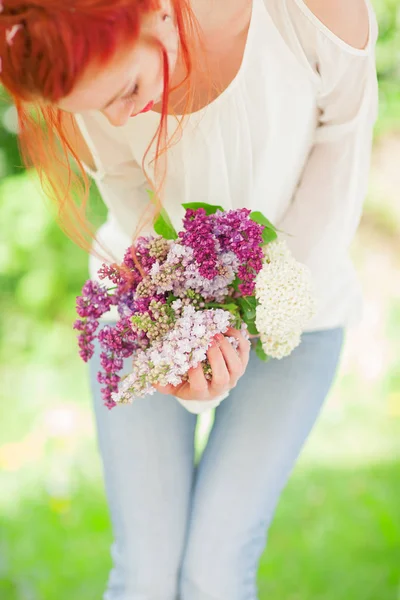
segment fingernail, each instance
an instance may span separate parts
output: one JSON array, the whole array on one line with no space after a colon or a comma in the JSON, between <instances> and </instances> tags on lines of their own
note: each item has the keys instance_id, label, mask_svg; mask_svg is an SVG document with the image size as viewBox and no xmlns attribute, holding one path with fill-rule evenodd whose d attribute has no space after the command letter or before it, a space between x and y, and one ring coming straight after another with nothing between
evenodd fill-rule
<instances>
[{"instance_id":1,"label":"fingernail","mask_svg":"<svg viewBox=\"0 0 400 600\"><path fill-rule=\"evenodd\" d=\"M220 333L219 333L215 336L217 340L222 340L224 339L224 335Z\"/></svg>"}]
</instances>

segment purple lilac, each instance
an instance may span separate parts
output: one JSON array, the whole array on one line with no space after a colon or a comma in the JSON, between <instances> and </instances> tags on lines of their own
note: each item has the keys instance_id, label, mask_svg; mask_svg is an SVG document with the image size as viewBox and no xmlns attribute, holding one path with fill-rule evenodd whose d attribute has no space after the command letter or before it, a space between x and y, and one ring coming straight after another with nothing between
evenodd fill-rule
<instances>
[{"instance_id":1,"label":"purple lilac","mask_svg":"<svg viewBox=\"0 0 400 600\"><path fill-rule=\"evenodd\" d=\"M137 346L137 335L131 330L129 317L127 317L119 321L114 328L109 325L104 326L99 333L98 336L99 341L103 348L121 358L126 358L131 357Z\"/></svg>"},{"instance_id":2,"label":"purple lilac","mask_svg":"<svg viewBox=\"0 0 400 600\"><path fill-rule=\"evenodd\" d=\"M213 233L213 220L206 214L204 208L194 210L187 209L184 219L184 231L179 232L179 236L182 244L188 246L193 249L195 258L201 275L207 279L212 279L218 274L217 269L217 258L218 260L216 239Z\"/></svg>"},{"instance_id":3,"label":"purple lilac","mask_svg":"<svg viewBox=\"0 0 400 600\"><path fill-rule=\"evenodd\" d=\"M101 268L97 271L99 279L104 280L102 279L108 278L113 284L119 285L126 282L121 273L115 264L111 265L107 265L106 263L103 263Z\"/></svg>"},{"instance_id":4,"label":"purple lilac","mask_svg":"<svg viewBox=\"0 0 400 600\"><path fill-rule=\"evenodd\" d=\"M91 280L87 280L82 289L82 294L76 298L76 310L81 319L77 319L72 327L81 332L78 338L78 343L80 350L80 356L86 363L93 355L94 347L93 342L99 323L98 319L109 310L113 302L113 298L108 293L108 289L96 282Z\"/></svg>"},{"instance_id":5,"label":"purple lilac","mask_svg":"<svg viewBox=\"0 0 400 600\"><path fill-rule=\"evenodd\" d=\"M101 354L101 365L104 370L97 373L97 380L106 387L100 389L106 407L110 409L114 407L115 403L112 399L112 393L118 391L118 384L121 378L118 373L123 367L123 359L131 357L136 349L141 345L137 335L131 330L129 318L126 317L119 320L115 327L108 325L104 326L97 336L104 351Z\"/></svg>"},{"instance_id":6,"label":"purple lilac","mask_svg":"<svg viewBox=\"0 0 400 600\"><path fill-rule=\"evenodd\" d=\"M84 320L77 319L72 327L82 333L78 337L78 344L80 349L79 353L84 362L88 362L89 359L92 358L94 350L94 346L92 342L95 338L95 333L99 325L99 321L92 319L82 319Z\"/></svg>"},{"instance_id":7,"label":"purple lilac","mask_svg":"<svg viewBox=\"0 0 400 600\"><path fill-rule=\"evenodd\" d=\"M227 252L219 256L217 266L217 275L211 280L202 277L198 268L197 264L193 262L187 266L184 274L185 280L185 289L191 289L203 296L206 301L211 301L222 302L228 294L228 287L234 280L238 265L238 260L233 252Z\"/></svg>"},{"instance_id":8,"label":"purple lilac","mask_svg":"<svg viewBox=\"0 0 400 600\"><path fill-rule=\"evenodd\" d=\"M97 319L107 312L108 312L113 302L112 297L108 293L107 288L96 282L97 281L87 280L83 287L81 296L77 297L76 309L79 316L83 318L93 319Z\"/></svg>"},{"instance_id":9,"label":"purple lilac","mask_svg":"<svg viewBox=\"0 0 400 600\"><path fill-rule=\"evenodd\" d=\"M93 340L99 324L98 320L113 305L117 306L120 318L115 328L105 326L98 336L103 349L100 360L103 371L98 373L98 381L104 385L102 392L106 405L111 409L117 402L126 402L154 391L153 382L180 384L190 366L205 360L207 348L214 334L226 330L228 325L216 324L213 319L230 319L230 312L215 310L196 311L195 306L186 304L188 290L192 290L206 299L222 302L228 293L228 288L237 273L241 281L239 288L243 295L253 294L254 280L262 265L262 227L249 219L250 210L242 209L207 216L204 209L186 211L184 223L185 230L179 233L179 242L167 242L151 236L139 238L135 250L146 275L144 280L132 258L130 247L126 250L122 265L127 273L121 273L116 266L103 265L99 272L100 279L108 278L116 286L111 296L105 287L90 280L85 283L81 297L77 298L77 311L82 320L77 320L73 327L80 331L79 339L80 355L86 361L93 356ZM176 325L161 341L151 344L143 331L133 332L130 320L133 315L146 313L152 300L164 302L170 291L184 299L174 302L177 320ZM122 368L123 359L134 355L133 372L119 387L121 379L118 373ZM136 293L139 284L145 293L143 297Z\"/></svg>"},{"instance_id":10,"label":"purple lilac","mask_svg":"<svg viewBox=\"0 0 400 600\"><path fill-rule=\"evenodd\" d=\"M121 378L117 373L117 371L122 369L122 359L113 357L115 356L104 352L100 354L101 365L105 372L98 372L97 377L98 382L105 385L101 389L101 391L105 406L109 409L112 409L116 404L112 398L112 394L118 390L118 384Z\"/></svg>"},{"instance_id":11,"label":"purple lilac","mask_svg":"<svg viewBox=\"0 0 400 600\"><path fill-rule=\"evenodd\" d=\"M146 273L150 271L152 266L156 260L156 258L150 255L150 247L155 238L152 236L145 237L143 236L137 239L136 248L137 256L139 260L141 265Z\"/></svg>"},{"instance_id":12,"label":"purple lilac","mask_svg":"<svg viewBox=\"0 0 400 600\"><path fill-rule=\"evenodd\" d=\"M218 239L222 250L234 252L238 259L240 264L238 272L238 276L242 281L238 288L243 295L252 295L255 288L255 277L262 267L263 252L261 247L263 226L253 221L249 217L251 210L243 208L226 212L217 211L212 217L214 222L214 226L213 233Z\"/></svg>"}]
</instances>

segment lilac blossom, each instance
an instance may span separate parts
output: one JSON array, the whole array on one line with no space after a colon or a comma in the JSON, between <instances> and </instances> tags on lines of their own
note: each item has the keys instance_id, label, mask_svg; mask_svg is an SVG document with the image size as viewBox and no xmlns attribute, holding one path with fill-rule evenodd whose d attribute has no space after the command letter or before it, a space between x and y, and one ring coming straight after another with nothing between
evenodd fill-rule
<instances>
[{"instance_id":1,"label":"lilac blossom","mask_svg":"<svg viewBox=\"0 0 400 600\"><path fill-rule=\"evenodd\" d=\"M98 274L100 279L107 279L114 287L109 288L89 279L83 287L81 296L77 298L77 311L80 318L73 325L79 332L78 340L81 358L86 361L92 357L100 318L113 306L117 307L119 319L115 327L106 325L97 335L102 350L100 355L101 369L97 379L102 385L101 392L107 407L112 408L118 403L125 403L154 392L154 383L177 385L186 380L188 370L201 363L206 377L211 378L211 368L207 360L207 350L216 334L225 332L241 314L238 305L230 308L236 316L216 306L235 303L235 296L254 294L256 276L263 267L262 235L263 227L250 219L250 209L241 209L207 215L204 209L186 210L183 231L179 232L177 241L167 240L159 236L139 237L134 246L127 249L121 265L103 265ZM133 358L132 373L121 377L124 359ZM233 346L237 348L237 339L228 337ZM239 279L238 288L233 288L235 277ZM137 259L133 261L132 250ZM246 334L244 324L241 331Z\"/></svg>"},{"instance_id":2,"label":"lilac blossom","mask_svg":"<svg viewBox=\"0 0 400 600\"><path fill-rule=\"evenodd\" d=\"M105 386L101 390L103 399L107 408L112 408L116 405L112 398L112 393L117 391L120 377L117 373L123 369L123 359L131 357L136 349L147 344L144 340L144 336L139 335L132 330L129 318L126 317L119 320L115 327L108 325L104 326L98 335L98 339L103 350L100 356L101 365L104 370L97 373L97 380Z\"/></svg>"},{"instance_id":3,"label":"lilac blossom","mask_svg":"<svg viewBox=\"0 0 400 600\"><path fill-rule=\"evenodd\" d=\"M202 295L207 301L212 300L218 302L222 302L229 293L229 287L235 278L238 266L238 260L233 252L227 252L220 255L216 266L217 273L213 279L211 280L202 276L196 263L192 262L188 264L185 270L185 289L191 289Z\"/></svg>"},{"instance_id":4,"label":"lilac blossom","mask_svg":"<svg viewBox=\"0 0 400 600\"><path fill-rule=\"evenodd\" d=\"M94 319L100 318L104 313L108 312L112 303L112 298L108 293L108 289L100 284L89 279L86 282L83 287L81 296L77 297L76 309L79 316L83 318Z\"/></svg>"},{"instance_id":5,"label":"lilac blossom","mask_svg":"<svg viewBox=\"0 0 400 600\"><path fill-rule=\"evenodd\" d=\"M86 362L93 356L94 350L93 340L95 339L95 333L99 325L99 321L94 319L85 319L81 320L79 319L74 322L73 328L81 332L78 336L78 344L80 349L79 353L82 359Z\"/></svg>"},{"instance_id":6,"label":"lilac blossom","mask_svg":"<svg viewBox=\"0 0 400 600\"><path fill-rule=\"evenodd\" d=\"M221 309L210 309L197 312L193 306L182 306L182 300L177 300L172 303L172 308L181 316L176 320L175 327L161 340L155 342L145 351L140 350L135 353L132 373L122 379L118 392L112 393L112 400L116 403L131 403L135 397L143 397L148 394L153 394L155 390L152 384L168 385L166 384L178 385L183 382L189 369L206 360L207 356L207 351L215 335L219 333L224 333L232 323L232 317L229 312Z\"/></svg>"},{"instance_id":7,"label":"lilac blossom","mask_svg":"<svg viewBox=\"0 0 400 600\"><path fill-rule=\"evenodd\" d=\"M261 270L263 260L262 241L262 235L263 227L249 218L251 211L248 209L244 209L233 210L225 212L217 211L213 216L214 225L213 233L218 239L222 251L230 251L234 253L239 260L240 264L238 271L238 277L243 281L239 285L239 289L242 295L253 295L255 287L255 280L257 273Z\"/></svg>"},{"instance_id":8,"label":"lilac blossom","mask_svg":"<svg viewBox=\"0 0 400 600\"><path fill-rule=\"evenodd\" d=\"M76 298L76 310L81 319L77 319L74 323L73 328L81 332L78 337L78 343L80 350L80 356L86 362L93 356L94 346L92 342L96 338L95 334L99 325L99 318L108 311L113 303L113 298L108 293L107 288L98 283L91 280L87 280L82 289L82 294Z\"/></svg>"},{"instance_id":9,"label":"lilac blossom","mask_svg":"<svg viewBox=\"0 0 400 600\"><path fill-rule=\"evenodd\" d=\"M217 269L217 261L218 257L216 243L216 239L213 233L213 221L203 208L195 210L187 209L184 220L184 231L179 232L180 241L184 245L193 249L194 255L199 268L200 274L207 279L212 279L218 274Z\"/></svg>"},{"instance_id":10,"label":"lilac blossom","mask_svg":"<svg viewBox=\"0 0 400 600\"><path fill-rule=\"evenodd\" d=\"M157 286L157 293L162 294L169 291L180 298L186 295L187 290L192 290L201 295L206 299L221 302L228 293L228 287L234 279L239 263L234 252L226 252L219 255L216 264L216 275L211 279L202 276L201 271L197 263L193 249L178 243L172 243L165 262L161 264L157 261L153 264L150 274L151 279Z\"/></svg>"}]
</instances>

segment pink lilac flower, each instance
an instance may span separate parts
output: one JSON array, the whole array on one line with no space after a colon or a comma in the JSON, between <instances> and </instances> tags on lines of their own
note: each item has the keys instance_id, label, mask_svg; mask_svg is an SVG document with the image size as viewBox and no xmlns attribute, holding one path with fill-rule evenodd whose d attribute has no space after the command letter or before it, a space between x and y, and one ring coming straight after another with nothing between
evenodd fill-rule
<instances>
[{"instance_id":1,"label":"pink lilac flower","mask_svg":"<svg viewBox=\"0 0 400 600\"><path fill-rule=\"evenodd\" d=\"M119 320L115 327L107 325L102 328L98 335L98 339L103 351L100 356L100 360L103 371L98 372L97 379L104 386L101 390L102 396L106 407L110 409L114 407L115 403L112 399L112 393L117 391L120 377L117 373L123 369L123 359L131 357L138 348L147 346L147 343L142 335L138 335L132 330L129 318L126 317Z\"/></svg>"},{"instance_id":2,"label":"pink lilac flower","mask_svg":"<svg viewBox=\"0 0 400 600\"><path fill-rule=\"evenodd\" d=\"M184 276L186 289L191 289L203 296L206 301L211 301L222 302L228 294L228 289L234 279L239 263L234 253L230 252L222 253L218 258L217 267L217 274L211 281L201 275L200 271L195 262L189 263L185 270Z\"/></svg>"},{"instance_id":3,"label":"pink lilac flower","mask_svg":"<svg viewBox=\"0 0 400 600\"><path fill-rule=\"evenodd\" d=\"M73 328L81 332L78 336L78 344L80 349L79 353L82 359L86 362L93 356L94 350L93 340L95 339L95 333L99 325L99 321L94 319L85 319L81 320L79 319L74 322Z\"/></svg>"},{"instance_id":4,"label":"pink lilac flower","mask_svg":"<svg viewBox=\"0 0 400 600\"><path fill-rule=\"evenodd\" d=\"M117 269L116 265L108 265L104 263L97 273L100 280L107 278L113 283L117 285L124 284L127 280L123 276L119 270Z\"/></svg>"},{"instance_id":5,"label":"pink lilac flower","mask_svg":"<svg viewBox=\"0 0 400 600\"><path fill-rule=\"evenodd\" d=\"M193 249L180 243L174 242L170 247L167 257L164 263L157 261L153 264L150 274L152 279L157 285L157 293L162 294L169 291L179 297L183 297L187 294L187 290L192 290L208 300L222 301L228 292L228 286L232 283L239 264L235 254L231 252L227 252L218 256L216 264L216 275L211 279L202 276Z\"/></svg>"},{"instance_id":6,"label":"pink lilac flower","mask_svg":"<svg viewBox=\"0 0 400 600\"><path fill-rule=\"evenodd\" d=\"M109 311L113 301L111 296L108 293L108 289L95 281L87 280L82 289L82 294L77 299L76 309L79 316L83 318L96 319L100 318L104 314Z\"/></svg>"},{"instance_id":7,"label":"pink lilac flower","mask_svg":"<svg viewBox=\"0 0 400 600\"><path fill-rule=\"evenodd\" d=\"M184 231L179 232L180 241L183 245L188 246L193 249L195 258L201 275L207 279L212 279L218 274L217 269L217 259L218 259L216 239L213 233L213 220L206 214L205 209L201 208L196 210L187 209L184 219Z\"/></svg>"},{"instance_id":8,"label":"pink lilac flower","mask_svg":"<svg viewBox=\"0 0 400 600\"><path fill-rule=\"evenodd\" d=\"M136 246L136 250L138 258L142 267L147 274L156 260L156 258L150 254L150 248L154 238L153 236L143 237L143 236L137 239Z\"/></svg>"},{"instance_id":9,"label":"pink lilac flower","mask_svg":"<svg viewBox=\"0 0 400 600\"><path fill-rule=\"evenodd\" d=\"M217 238L222 251L231 251L236 255L240 263L238 271L238 276L242 281L238 287L242 295L253 295L255 287L255 280L257 273L262 269L263 252L261 247L263 226L256 223L249 218L250 210L244 208L225 212L218 211L210 217L214 220L214 226L213 233Z\"/></svg>"},{"instance_id":10,"label":"pink lilac flower","mask_svg":"<svg viewBox=\"0 0 400 600\"><path fill-rule=\"evenodd\" d=\"M226 331L232 322L232 316L228 311L217 309L198 311L192 306L184 306L182 312L182 316L178 318L173 329L161 340L154 343L145 351L138 350L134 356L132 373L124 378L120 383L118 391L111 395L112 400L117 403L131 403L135 397L143 397L154 392L153 383L178 385L183 381L189 369L206 360L206 353L215 335ZM172 305L174 310L180 311L182 307L182 300L177 300Z\"/></svg>"},{"instance_id":11,"label":"pink lilac flower","mask_svg":"<svg viewBox=\"0 0 400 600\"><path fill-rule=\"evenodd\" d=\"M82 289L82 295L77 297L76 310L81 319L77 319L72 327L81 332L78 338L81 358L86 362L93 356L94 347L92 343L95 338L95 334L99 324L98 319L109 310L113 302L113 298L108 294L108 290L100 284L91 280L87 280Z\"/></svg>"},{"instance_id":12,"label":"pink lilac flower","mask_svg":"<svg viewBox=\"0 0 400 600\"><path fill-rule=\"evenodd\" d=\"M103 265L99 272L100 279L108 279L115 287L108 290L105 286L90 280L85 283L81 296L77 298L77 311L80 318L73 325L80 333L78 339L81 357L87 361L93 356L93 343L100 318L113 305L117 307L120 318L115 327L105 326L98 335L102 350L100 358L102 369L98 374L98 381L104 385L101 390L106 406L112 408L116 402L127 402L130 398L154 392L153 382L179 384L191 366L206 361L206 351L214 335L227 329L232 317L228 310L204 310L206 301L223 302L231 290L230 286L238 274L240 281L239 289L242 294L253 294L255 277L262 266L262 227L249 219L250 210L243 209L207 215L203 209L185 211L184 231L180 232L177 241L166 240L159 236L140 237L136 242L135 251L142 270L138 269L128 247L121 266L125 269L122 273L115 265ZM154 335L157 330L157 320L165 311L159 309L171 295L180 298L171 304L176 315L171 322L160 324L160 336ZM134 355L133 373L127 377L120 377L124 359ZM141 328L140 323L148 324L147 328ZM235 346L236 342L233 337L230 342Z\"/></svg>"},{"instance_id":13,"label":"pink lilac flower","mask_svg":"<svg viewBox=\"0 0 400 600\"><path fill-rule=\"evenodd\" d=\"M127 268L127 271L122 274L118 281L118 275L115 276L115 279L118 286L118 294L123 293L127 291L127 289L135 291L137 287L143 278L132 257L131 248L127 248L125 252L122 264L123 267Z\"/></svg>"}]
</instances>

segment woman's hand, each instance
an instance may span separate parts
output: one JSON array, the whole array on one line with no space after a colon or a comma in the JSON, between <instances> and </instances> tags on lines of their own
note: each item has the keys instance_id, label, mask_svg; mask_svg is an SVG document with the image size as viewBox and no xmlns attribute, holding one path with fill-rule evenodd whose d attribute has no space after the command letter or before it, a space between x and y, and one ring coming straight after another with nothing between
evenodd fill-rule
<instances>
[{"instance_id":1,"label":"woman's hand","mask_svg":"<svg viewBox=\"0 0 400 600\"><path fill-rule=\"evenodd\" d=\"M188 380L177 386L168 385L164 386L154 385L155 389L161 393L175 396L183 400L212 400L232 389L245 371L249 359L250 343L237 329L229 328L226 333L215 336L213 344L207 351L208 360L212 369L212 381L207 380L200 365L188 371ZM239 343L236 351L224 335L236 338Z\"/></svg>"}]
</instances>

